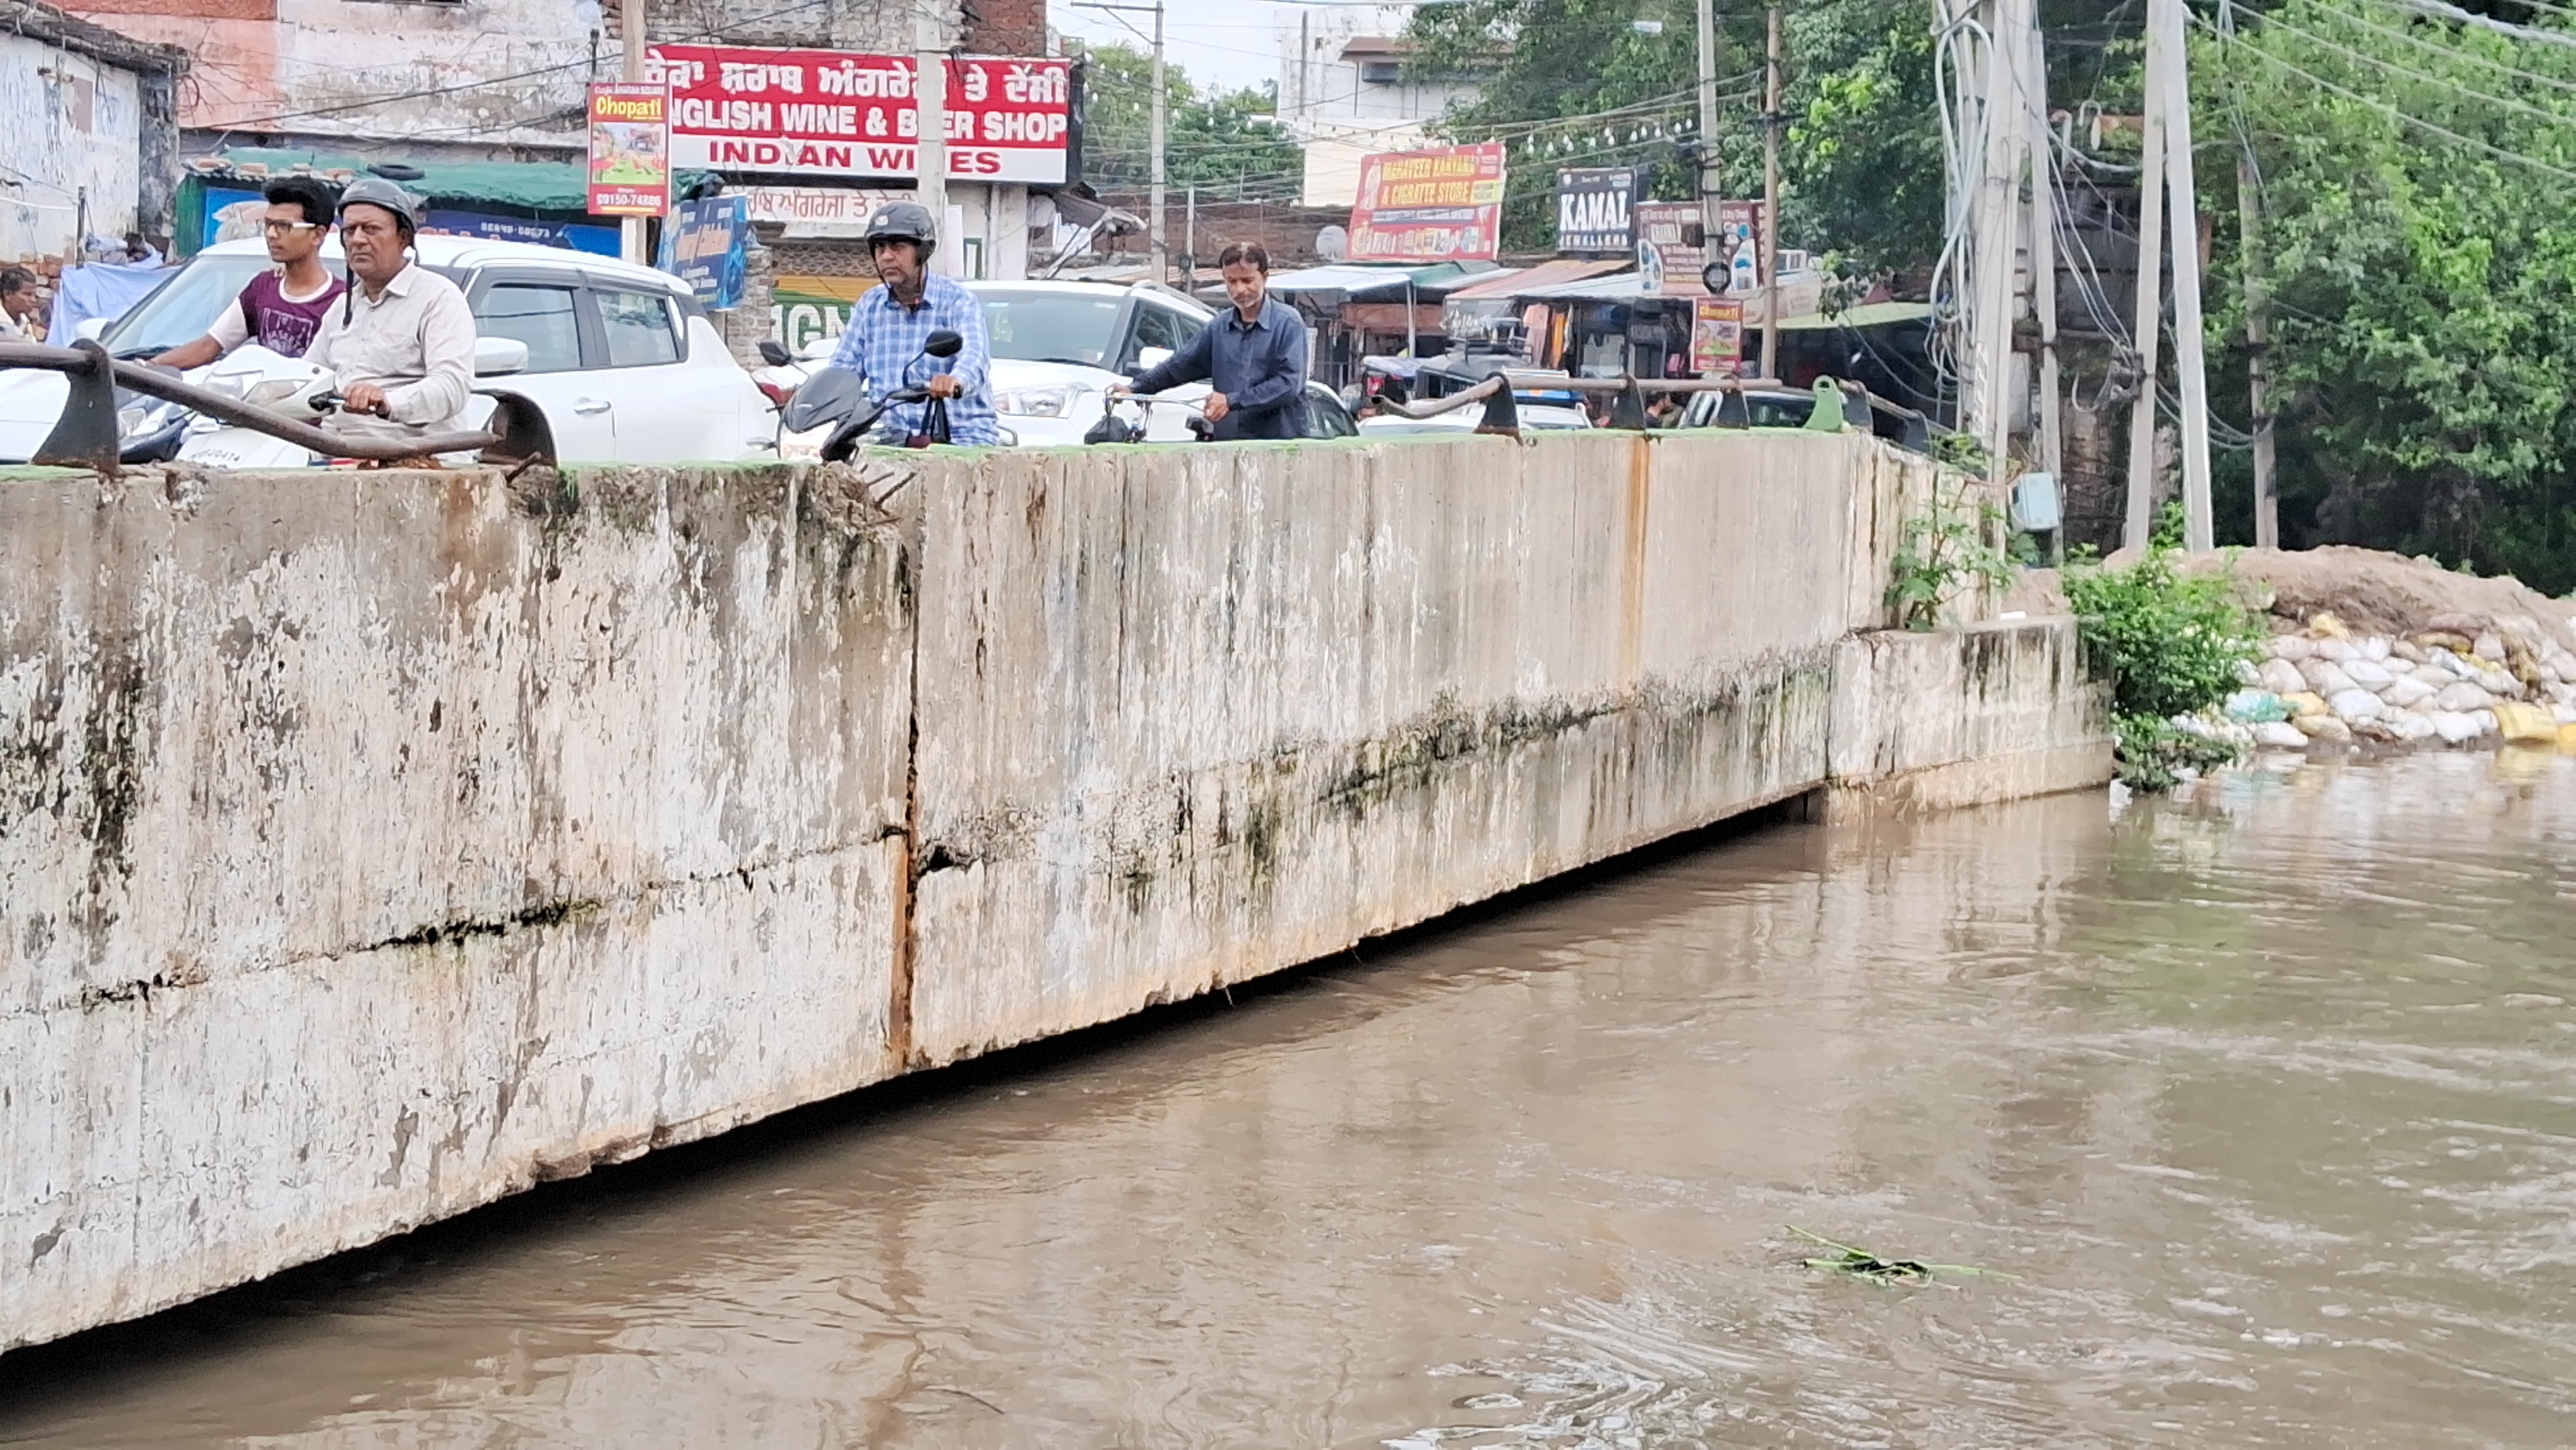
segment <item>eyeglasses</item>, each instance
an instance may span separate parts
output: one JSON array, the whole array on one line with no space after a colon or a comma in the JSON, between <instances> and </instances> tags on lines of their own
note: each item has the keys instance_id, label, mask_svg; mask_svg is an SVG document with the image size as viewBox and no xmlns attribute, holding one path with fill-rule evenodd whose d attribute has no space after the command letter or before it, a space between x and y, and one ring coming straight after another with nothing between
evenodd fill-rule
<instances>
[{"instance_id":1,"label":"eyeglasses","mask_svg":"<svg viewBox=\"0 0 2576 1450\"><path fill-rule=\"evenodd\" d=\"M289 235L307 229L320 229L323 224L300 221L293 222L274 220L267 220L262 223L263 230L267 235L278 236Z\"/></svg>"}]
</instances>

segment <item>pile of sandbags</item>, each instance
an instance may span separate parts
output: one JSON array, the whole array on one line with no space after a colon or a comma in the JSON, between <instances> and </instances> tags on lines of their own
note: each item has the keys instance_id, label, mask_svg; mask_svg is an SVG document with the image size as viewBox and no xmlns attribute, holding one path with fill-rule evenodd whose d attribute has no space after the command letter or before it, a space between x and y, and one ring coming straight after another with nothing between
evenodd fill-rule
<instances>
[{"instance_id":1,"label":"pile of sandbags","mask_svg":"<svg viewBox=\"0 0 2576 1450\"><path fill-rule=\"evenodd\" d=\"M2318 612L2300 630L2271 638L2260 665L2248 669L2247 689L2228 701L2229 716L2248 727L2256 745L2303 749L2311 744L2466 745L2487 741L2576 744L2576 656L2528 616L2441 615L2421 630L2401 636L2357 635L2332 613Z\"/></svg>"}]
</instances>

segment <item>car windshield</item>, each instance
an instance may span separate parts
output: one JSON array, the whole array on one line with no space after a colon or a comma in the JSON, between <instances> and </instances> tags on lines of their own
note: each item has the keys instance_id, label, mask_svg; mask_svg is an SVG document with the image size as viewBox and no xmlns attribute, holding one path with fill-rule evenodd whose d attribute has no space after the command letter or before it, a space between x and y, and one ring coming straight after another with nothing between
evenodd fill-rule
<instances>
[{"instance_id":1,"label":"car windshield","mask_svg":"<svg viewBox=\"0 0 2576 1450\"><path fill-rule=\"evenodd\" d=\"M204 335L214 320L253 278L272 265L263 253L198 255L101 335L101 344L112 354L122 357L160 353Z\"/></svg>"},{"instance_id":2,"label":"car windshield","mask_svg":"<svg viewBox=\"0 0 2576 1450\"><path fill-rule=\"evenodd\" d=\"M1116 323L1123 299L1118 295L1024 292L994 292L981 297L990 352L995 359L1053 362L1107 368L1115 361L1108 355L1116 343Z\"/></svg>"}]
</instances>

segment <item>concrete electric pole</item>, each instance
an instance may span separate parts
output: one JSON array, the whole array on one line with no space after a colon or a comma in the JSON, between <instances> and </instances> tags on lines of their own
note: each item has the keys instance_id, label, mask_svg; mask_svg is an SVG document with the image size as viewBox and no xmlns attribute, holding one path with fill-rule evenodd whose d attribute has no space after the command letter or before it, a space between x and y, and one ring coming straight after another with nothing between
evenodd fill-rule
<instances>
[{"instance_id":1,"label":"concrete electric pole","mask_svg":"<svg viewBox=\"0 0 2576 1450\"><path fill-rule=\"evenodd\" d=\"M2166 137L2158 98L2165 64L2161 29L2151 17L2146 33L2146 73L2140 177L2136 297L2133 345L2138 373L2137 394L2131 409L2124 548L2145 550L2152 535L2160 339L2162 327L2162 252Z\"/></svg>"},{"instance_id":2,"label":"concrete electric pole","mask_svg":"<svg viewBox=\"0 0 2576 1450\"><path fill-rule=\"evenodd\" d=\"M1699 162L1697 184L1707 255L1713 258L1722 229L1719 212L1722 184L1717 151L1718 109L1715 7L1714 0L1697 0L1697 95Z\"/></svg>"},{"instance_id":3,"label":"concrete electric pole","mask_svg":"<svg viewBox=\"0 0 2576 1450\"><path fill-rule=\"evenodd\" d=\"M1081 0L1074 8L1113 12L1152 13L1154 20L1151 42L1152 65L1151 74L1152 95L1150 133L1151 175L1148 215L1150 254L1157 266L1157 281L1167 281L1170 260L1165 200L1166 183L1167 90L1164 33L1164 7L1160 0L1153 4L1096 3L1092 0Z\"/></svg>"},{"instance_id":4,"label":"concrete electric pole","mask_svg":"<svg viewBox=\"0 0 2576 1450\"><path fill-rule=\"evenodd\" d=\"M1764 306L1759 377L1777 379L1778 326L1779 144L1781 126L1782 56L1781 8L1778 0L1772 0L1767 9L1765 109L1764 208L1759 260Z\"/></svg>"},{"instance_id":5,"label":"concrete electric pole","mask_svg":"<svg viewBox=\"0 0 2576 1450\"><path fill-rule=\"evenodd\" d=\"M946 46L940 20L925 3L915 10L916 108L916 195L940 234L940 243L933 252L933 265L942 275L959 276L964 249L959 240L948 235L945 179L947 172L945 140L946 94Z\"/></svg>"},{"instance_id":6,"label":"concrete electric pole","mask_svg":"<svg viewBox=\"0 0 2576 1450\"><path fill-rule=\"evenodd\" d=\"M2058 482L2061 494L2064 486L2055 249L2057 163L2048 109L2046 55L2034 10L2034 23L2028 28L2026 70L2035 89L2022 109L2027 126L2030 194L2029 245L2032 297L2039 328L2038 453L2041 469ZM2063 527L2053 532L2052 551L2062 550Z\"/></svg>"},{"instance_id":7,"label":"concrete electric pole","mask_svg":"<svg viewBox=\"0 0 2576 1450\"><path fill-rule=\"evenodd\" d=\"M620 21L622 49L622 79L628 82L645 81L647 8L644 0L623 0ZM626 215L620 222L620 249L623 260L641 265L652 265L646 246L647 231L646 218Z\"/></svg>"},{"instance_id":8,"label":"concrete electric pole","mask_svg":"<svg viewBox=\"0 0 2576 1450\"><path fill-rule=\"evenodd\" d=\"M2189 92L2184 0L2150 0L2150 14L2161 27L2165 65L2156 99L2163 109L2166 131L2167 195L2174 288L2174 324L2181 409L2186 549L2203 552L2214 547L2209 436L2196 193Z\"/></svg>"}]
</instances>

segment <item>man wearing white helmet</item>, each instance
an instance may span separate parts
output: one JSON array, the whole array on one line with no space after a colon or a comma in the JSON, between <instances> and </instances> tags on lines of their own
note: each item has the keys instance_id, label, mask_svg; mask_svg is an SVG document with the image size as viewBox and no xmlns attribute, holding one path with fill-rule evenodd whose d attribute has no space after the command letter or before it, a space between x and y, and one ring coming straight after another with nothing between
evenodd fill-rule
<instances>
[{"instance_id":1,"label":"man wearing white helmet","mask_svg":"<svg viewBox=\"0 0 2576 1450\"><path fill-rule=\"evenodd\" d=\"M391 181L370 177L355 182L342 194L337 211L350 285L339 306L330 308L304 358L335 373L348 413L379 415L435 433L462 429L472 386L475 325L465 294L452 282L417 265L409 255L420 217L418 202Z\"/></svg>"}]
</instances>

